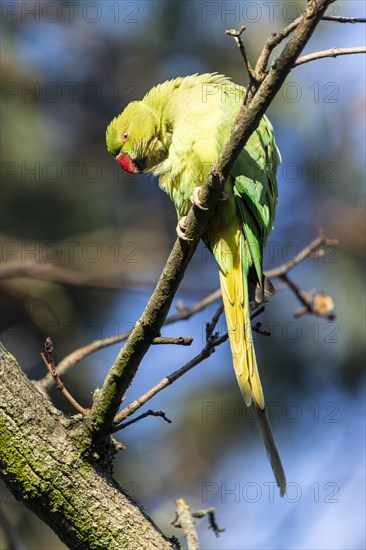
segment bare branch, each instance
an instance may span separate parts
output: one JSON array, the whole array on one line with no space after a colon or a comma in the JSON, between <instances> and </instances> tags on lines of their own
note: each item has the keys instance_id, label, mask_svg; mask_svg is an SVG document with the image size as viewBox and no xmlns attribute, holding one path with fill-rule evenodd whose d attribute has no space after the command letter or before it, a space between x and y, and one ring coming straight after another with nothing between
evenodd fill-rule
<instances>
[{"instance_id":1,"label":"bare branch","mask_svg":"<svg viewBox=\"0 0 366 550\"><path fill-rule=\"evenodd\" d=\"M116 416L114 422L118 424L123 420L134 413L153 397L162 390L173 383L191 369L212 355L216 347L220 345L227 340L228 336L227 333L221 336L217 333L213 334L224 307L220 305L211 322L206 325L206 344L200 353L182 367L163 379L144 394L122 409Z\"/></svg>"},{"instance_id":2,"label":"bare branch","mask_svg":"<svg viewBox=\"0 0 366 550\"><path fill-rule=\"evenodd\" d=\"M324 16L320 19L323 21L326 21L344 23L349 23L353 24L358 23L366 23L366 18L349 17L339 16Z\"/></svg>"},{"instance_id":3,"label":"bare branch","mask_svg":"<svg viewBox=\"0 0 366 550\"><path fill-rule=\"evenodd\" d=\"M175 315L169 316L163 326L182 320L187 320L195 314L201 311L212 304L221 299L221 291L222 290L218 289L208 295L191 306L187 308L181 308Z\"/></svg>"},{"instance_id":4,"label":"bare branch","mask_svg":"<svg viewBox=\"0 0 366 550\"><path fill-rule=\"evenodd\" d=\"M191 513L192 517L201 519L201 518L206 516L207 514L209 521L209 528L213 530L216 536L217 537L218 537L220 533L225 531L225 529L219 527L216 521L215 514L215 508L213 507L209 507L211 508L196 511Z\"/></svg>"},{"instance_id":5,"label":"bare branch","mask_svg":"<svg viewBox=\"0 0 366 550\"><path fill-rule=\"evenodd\" d=\"M282 276L282 279L295 294L304 306L303 308L295 310L294 314L296 318L305 315L303 314L310 313L325 318L331 321L335 319L334 304L332 298L326 295L321 291L314 296L314 295L302 289L291 280L287 274Z\"/></svg>"},{"instance_id":6,"label":"bare branch","mask_svg":"<svg viewBox=\"0 0 366 550\"><path fill-rule=\"evenodd\" d=\"M318 251L319 256L323 254L321 250L321 246L330 247L334 247L338 246L338 241L335 239L328 239L325 235L321 229L319 232L319 236L315 239L295 256L294 258L274 269L266 271L266 276L270 279L276 278L280 278L287 273L306 258L312 255Z\"/></svg>"},{"instance_id":7,"label":"bare branch","mask_svg":"<svg viewBox=\"0 0 366 550\"><path fill-rule=\"evenodd\" d=\"M152 416L161 417L168 423L172 423L172 422L166 415L164 411L154 411L150 409L144 413L133 419L124 423L114 427L112 431L114 433L127 427L147 417L148 416Z\"/></svg>"},{"instance_id":8,"label":"bare branch","mask_svg":"<svg viewBox=\"0 0 366 550\"><path fill-rule=\"evenodd\" d=\"M156 337L153 341L153 345L174 345L189 346L193 343L193 338L191 337L183 338L185 337Z\"/></svg>"},{"instance_id":9,"label":"bare branch","mask_svg":"<svg viewBox=\"0 0 366 550\"><path fill-rule=\"evenodd\" d=\"M197 533L194 524L194 520L192 517L189 506L186 503L182 498L175 500L176 506L176 518L170 523L176 527L182 528L183 532L187 542L187 550L199 550L199 541Z\"/></svg>"},{"instance_id":10,"label":"bare branch","mask_svg":"<svg viewBox=\"0 0 366 550\"><path fill-rule=\"evenodd\" d=\"M257 82L256 74L248 58L246 51L245 46L241 37L241 34L245 31L245 27L243 25L239 31L233 29L225 30L225 34L233 37L239 49L245 65L251 80Z\"/></svg>"},{"instance_id":11,"label":"bare branch","mask_svg":"<svg viewBox=\"0 0 366 550\"><path fill-rule=\"evenodd\" d=\"M297 66L319 59L331 57L335 58L339 56L355 54L359 54L366 53L366 47L362 47L340 48L333 48L326 50L312 53L302 57L298 58L294 65Z\"/></svg>"},{"instance_id":12,"label":"bare branch","mask_svg":"<svg viewBox=\"0 0 366 550\"><path fill-rule=\"evenodd\" d=\"M256 64L255 71L257 78L265 74L267 68L268 62L270 55L276 46L277 46L295 30L298 26L302 20L302 16L300 16L292 22L279 33L273 33L267 40L260 55Z\"/></svg>"},{"instance_id":13,"label":"bare branch","mask_svg":"<svg viewBox=\"0 0 366 550\"><path fill-rule=\"evenodd\" d=\"M54 362L53 353L53 345L52 338L48 337L45 343L45 350L48 357L48 361L43 353L40 354L44 362L52 377L55 382L57 387L76 410L84 416L88 411L88 409L83 408L68 391L62 382L56 370Z\"/></svg>"},{"instance_id":14,"label":"bare branch","mask_svg":"<svg viewBox=\"0 0 366 550\"><path fill-rule=\"evenodd\" d=\"M294 293L304 307L294 311L295 317L299 317L307 313L311 313L318 316L333 320L335 317L333 300L322 292L318 292L315 296L304 290L291 280L288 275L289 271L305 259L316 254L320 257L324 254L324 247L334 247L338 246L338 241L333 239L328 239L320 229L318 238L314 240L294 257L293 259L274 269L266 272L266 275L270 278L280 278Z\"/></svg>"},{"instance_id":15,"label":"bare branch","mask_svg":"<svg viewBox=\"0 0 366 550\"><path fill-rule=\"evenodd\" d=\"M140 397L135 400L120 411L115 418L115 422L119 423L126 418L132 415L148 401L154 397L158 393L170 385L194 367L206 359L213 353L214 349L215 348L206 346L203 350L191 360L182 367L166 377L165 377L157 384Z\"/></svg>"},{"instance_id":16,"label":"bare branch","mask_svg":"<svg viewBox=\"0 0 366 550\"><path fill-rule=\"evenodd\" d=\"M176 516L171 523L174 527L182 528L188 545L188 549L199 548L199 543L196 531L194 525L194 518L200 519L208 515L209 524L209 528L213 530L216 536L225 531L225 529L218 526L215 516L215 508L211 507L207 509L202 509L195 512L191 512L189 507L183 499L175 500L177 505ZM195 542L197 546L194 546Z\"/></svg>"},{"instance_id":17,"label":"bare branch","mask_svg":"<svg viewBox=\"0 0 366 550\"><path fill-rule=\"evenodd\" d=\"M57 366L57 372L62 375L75 364L91 354L99 350L110 346L127 339L131 332L130 330L125 332L99 340L97 340L85 346L80 347L72 352L59 362ZM166 319L164 326L180 320L184 320L188 319L193 315L201 311L221 298L221 291L218 289L201 300L189 307L180 309L177 313L172 315ZM49 390L53 383L53 377L49 374L36 382L36 385L43 390Z\"/></svg>"}]
</instances>

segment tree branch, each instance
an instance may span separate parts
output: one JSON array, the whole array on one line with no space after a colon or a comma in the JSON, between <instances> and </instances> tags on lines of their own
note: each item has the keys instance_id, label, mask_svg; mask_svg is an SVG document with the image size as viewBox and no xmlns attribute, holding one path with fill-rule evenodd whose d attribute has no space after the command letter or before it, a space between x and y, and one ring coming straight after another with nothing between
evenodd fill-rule
<instances>
[{"instance_id":1,"label":"tree branch","mask_svg":"<svg viewBox=\"0 0 366 550\"><path fill-rule=\"evenodd\" d=\"M323 21L326 21L344 23L349 23L353 24L358 23L366 23L366 18L349 17L339 16L324 16L320 19Z\"/></svg>"},{"instance_id":2,"label":"tree branch","mask_svg":"<svg viewBox=\"0 0 366 550\"><path fill-rule=\"evenodd\" d=\"M282 276L282 279L298 298L304 307L296 310L294 313L295 317L299 317L309 313L325 318L331 321L335 319L334 304L332 298L326 295L321 291L314 296L309 292L307 292L294 283L287 274Z\"/></svg>"},{"instance_id":3,"label":"tree branch","mask_svg":"<svg viewBox=\"0 0 366 550\"><path fill-rule=\"evenodd\" d=\"M63 375L66 371L78 362L91 354L104 348L115 344L122 341L126 340L131 333L131 331L126 331L126 332L99 340L97 340L85 346L76 349L59 362L56 368L59 375ZM221 298L221 290L218 289L193 305L189 307L180 309L177 313L170 316L165 321L164 326L176 322L176 321L189 319L194 314L204 309ZM48 374L34 384L42 390L48 391L51 387L53 383L52 375Z\"/></svg>"},{"instance_id":4,"label":"tree branch","mask_svg":"<svg viewBox=\"0 0 366 550\"><path fill-rule=\"evenodd\" d=\"M218 526L215 516L215 508L211 507L207 509L199 510L195 512L191 512L189 507L183 499L176 499L176 516L171 523L174 527L182 528L187 542L187 546L188 550L199 549L199 542L197 532L196 533L194 518L200 519L208 515L209 524L209 528L213 530L216 536L218 537L220 533L225 531L225 529Z\"/></svg>"},{"instance_id":5,"label":"tree branch","mask_svg":"<svg viewBox=\"0 0 366 550\"><path fill-rule=\"evenodd\" d=\"M55 362L53 356L53 343L50 337L47 337L45 344L45 351L47 354L48 362L43 352L41 353L41 357L57 387L61 392L67 400L79 413L85 415L89 409L84 409L76 400L66 388L64 384L58 374L55 366Z\"/></svg>"},{"instance_id":6,"label":"tree branch","mask_svg":"<svg viewBox=\"0 0 366 550\"><path fill-rule=\"evenodd\" d=\"M185 338L183 337L156 337L153 341L153 345L171 345L190 346L192 343L194 338L190 337Z\"/></svg>"},{"instance_id":7,"label":"tree branch","mask_svg":"<svg viewBox=\"0 0 366 550\"><path fill-rule=\"evenodd\" d=\"M331 57L335 58L338 56L356 54L366 53L366 47L352 47L350 48L333 48L326 50L312 53L305 56L301 57L295 62L295 66L299 66L306 63L319 59Z\"/></svg>"},{"instance_id":8,"label":"tree branch","mask_svg":"<svg viewBox=\"0 0 366 550\"><path fill-rule=\"evenodd\" d=\"M259 79L264 78L270 56L273 50L298 27L299 24L302 20L302 14L292 22L279 33L272 33L270 37L266 41L262 51L257 61L255 69L256 78Z\"/></svg>"},{"instance_id":9,"label":"tree branch","mask_svg":"<svg viewBox=\"0 0 366 550\"><path fill-rule=\"evenodd\" d=\"M150 409L144 413L133 419L127 422L118 425L113 428L114 433L123 429L149 416L161 417L168 423L172 423L172 421L167 417L165 412L163 411L154 411Z\"/></svg>"},{"instance_id":10,"label":"tree branch","mask_svg":"<svg viewBox=\"0 0 366 550\"><path fill-rule=\"evenodd\" d=\"M199 541L197 533L194 524L194 520L191 514L189 507L184 500L185 499L180 498L175 501L176 505L176 518L172 522L173 526L182 528L185 537L187 542L187 550L199 550Z\"/></svg>"},{"instance_id":11,"label":"tree branch","mask_svg":"<svg viewBox=\"0 0 366 550\"><path fill-rule=\"evenodd\" d=\"M0 383L1 389L0 412L0 472L3 480L14 495L25 504L53 529L67 547L76 550L99 548L117 549L128 548L151 548L168 550L172 548L171 542L162 534L156 526L120 487L111 475L111 460L116 451L111 444L104 449L105 464L96 464L89 452L90 439L83 420L67 419L48 401L44 399L24 374L12 355L0 343Z\"/></svg>"},{"instance_id":12,"label":"tree branch","mask_svg":"<svg viewBox=\"0 0 366 550\"><path fill-rule=\"evenodd\" d=\"M307 5L295 30L279 57L274 61L268 74L262 82L249 105L242 105L235 122L230 139L224 147L218 159L202 187L200 194L201 203L208 211L201 210L193 207L188 214L186 223L187 227L186 236L191 240L189 244L178 239L175 243L156 288L144 312L134 328L110 370L101 389L95 392L93 404L90 412L86 418L95 443L109 434L123 395L133 379L142 359L151 345L154 338L158 336L178 287L200 239L206 228L214 207L218 201L225 182L236 159L260 121L294 65L296 60L307 43L327 8L335 0L309 0Z\"/></svg>"},{"instance_id":13,"label":"tree branch","mask_svg":"<svg viewBox=\"0 0 366 550\"><path fill-rule=\"evenodd\" d=\"M215 516L215 508L213 507L209 507L211 508L195 511L197 512L192 512L191 514L193 518L199 518L199 519L203 517L208 516L209 524L209 528L213 530L216 536L217 537L218 537L220 533L225 531L225 529L218 526Z\"/></svg>"},{"instance_id":14,"label":"tree branch","mask_svg":"<svg viewBox=\"0 0 366 550\"><path fill-rule=\"evenodd\" d=\"M225 30L225 34L233 37L239 49L245 65L251 80L257 81L256 74L248 58L243 40L242 41L241 35L246 29L243 25L239 31L233 29Z\"/></svg>"},{"instance_id":15,"label":"tree branch","mask_svg":"<svg viewBox=\"0 0 366 550\"><path fill-rule=\"evenodd\" d=\"M183 366L168 376L163 378L160 382L147 391L147 392L124 408L116 415L114 422L118 424L125 419L133 414L155 395L174 382L194 367L209 357L214 353L216 347L220 345L227 340L228 336L227 333L221 336L217 333L213 333L216 327L223 310L223 305L220 305L212 319L212 321L206 325L206 343L200 353Z\"/></svg>"},{"instance_id":16,"label":"tree branch","mask_svg":"<svg viewBox=\"0 0 366 550\"><path fill-rule=\"evenodd\" d=\"M269 270L265 272L266 276L270 279L276 278L280 278L287 273L297 265L307 258L312 255L316 252L318 252L320 258L324 253L321 247L323 246L328 247L334 247L338 246L338 241L335 239L328 239L323 232L322 228L319 232L319 236L303 249L293 258L287 262L273 269Z\"/></svg>"}]
</instances>

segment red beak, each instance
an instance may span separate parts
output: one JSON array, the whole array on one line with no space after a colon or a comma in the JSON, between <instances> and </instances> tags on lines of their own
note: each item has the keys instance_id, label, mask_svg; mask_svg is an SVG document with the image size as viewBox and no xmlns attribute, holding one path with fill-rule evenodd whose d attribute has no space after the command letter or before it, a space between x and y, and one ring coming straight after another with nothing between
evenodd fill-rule
<instances>
[{"instance_id":1,"label":"red beak","mask_svg":"<svg viewBox=\"0 0 366 550\"><path fill-rule=\"evenodd\" d=\"M119 166L129 173L130 173L134 174L139 173L139 169L131 158L127 153L121 153L116 157L117 163L118 161Z\"/></svg>"}]
</instances>

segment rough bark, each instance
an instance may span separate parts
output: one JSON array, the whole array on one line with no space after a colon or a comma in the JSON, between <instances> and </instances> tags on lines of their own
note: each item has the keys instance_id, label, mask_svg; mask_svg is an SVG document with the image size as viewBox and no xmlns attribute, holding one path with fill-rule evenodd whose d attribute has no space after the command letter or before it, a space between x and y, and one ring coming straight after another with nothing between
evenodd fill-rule
<instances>
[{"instance_id":1,"label":"rough bark","mask_svg":"<svg viewBox=\"0 0 366 550\"><path fill-rule=\"evenodd\" d=\"M96 461L94 456L88 456L89 435L80 416L68 419L40 394L24 374L13 356L0 343L0 385L1 389L0 416L0 465L2 478L13 494L49 525L69 548L89 550L96 549L171 549L172 545L152 522L118 485L111 475L111 462L114 452L113 448L105 448L104 462Z\"/></svg>"}]
</instances>

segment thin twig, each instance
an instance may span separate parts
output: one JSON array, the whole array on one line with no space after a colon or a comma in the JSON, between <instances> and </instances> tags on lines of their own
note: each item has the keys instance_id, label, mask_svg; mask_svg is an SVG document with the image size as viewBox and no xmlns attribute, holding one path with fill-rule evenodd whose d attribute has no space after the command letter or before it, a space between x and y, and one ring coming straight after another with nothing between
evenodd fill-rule
<instances>
[{"instance_id":1,"label":"thin twig","mask_svg":"<svg viewBox=\"0 0 366 550\"><path fill-rule=\"evenodd\" d=\"M250 78L252 81L257 82L257 78L254 69L251 64L247 55L244 43L240 35L245 31L246 27L242 26L239 31L234 29L229 29L225 31L225 34L233 37L239 49L245 65Z\"/></svg>"},{"instance_id":2,"label":"thin twig","mask_svg":"<svg viewBox=\"0 0 366 550\"><path fill-rule=\"evenodd\" d=\"M215 508L211 507L191 512L189 507L183 499L179 499L175 501L177 506L176 516L171 523L174 527L182 528L187 541L188 549L198 548L199 543L196 531L194 526L195 524L194 519L201 519L207 516L209 521L209 529L212 529L217 537L221 533L225 531L225 529L218 526L215 516ZM193 546L195 542L197 546Z\"/></svg>"},{"instance_id":3,"label":"thin twig","mask_svg":"<svg viewBox=\"0 0 366 550\"><path fill-rule=\"evenodd\" d=\"M216 521L215 514L215 508L213 507L209 507L211 508L196 511L191 513L192 517L200 519L203 517L208 516L209 524L209 528L213 530L216 536L218 537L220 533L225 531L225 529L219 527Z\"/></svg>"},{"instance_id":4,"label":"thin twig","mask_svg":"<svg viewBox=\"0 0 366 550\"><path fill-rule=\"evenodd\" d=\"M199 541L197 533L194 524L194 520L192 517L189 506L186 503L181 497L175 501L176 507L176 518L170 523L175 527L182 528L185 537L187 542L187 550L199 550Z\"/></svg>"},{"instance_id":5,"label":"thin twig","mask_svg":"<svg viewBox=\"0 0 366 550\"><path fill-rule=\"evenodd\" d=\"M338 56L366 53L366 47L353 47L349 48L333 48L326 50L312 53L301 57L295 62L294 66L299 66L306 63L314 61L319 59L332 57L335 58Z\"/></svg>"},{"instance_id":6,"label":"thin twig","mask_svg":"<svg viewBox=\"0 0 366 550\"><path fill-rule=\"evenodd\" d=\"M308 245L302 250L293 258L287 262L271 270L266 271L266 276L270 279L276 278L280 278L305 259L313 254L317 251L323 246L328 247L334 247L338 246L338 241L335 239L328 239L324 234L322 230L319 231L319 236L315 239Z\"/></svg>"},{"instance_id":7,"label":"thin twig","mask_svg":"<svg viewBox=\"0 0 366 550\"><path fill-rule=\"evenodd\" d=\"M41 353L41 356L55 383L57 387L74 408L80 413L84 415L88 412L88 409L83 408L74 398L69 392L64 385L59 376L55 367L54 359L53 354L53 344L52 340L49 336L45 342L45 350L47 354L48 360L46 358L44 353Z\"/></svg>"},{"instance_id":8,"label":"thin twig","mask_svg":"<svg viewBox=\"0 0 366 550\"><path fill-rule=\"evenodd\" d=\"M154 396L165 388L173 383L191 369L212 355L216 348L228 339L228 334L227 333L221 336L217 333L213 334L223 309L221 305L216 312L211 322L206 325L206 343L201 352L183 366L166 377L165 377L157 384L151 388L144 394L122 409L116 416L114 420L114 424L118 424L125 419L133 414Z\"/></svg>"},{"instance_id":9,"label":"thin twig","mask_svg":"<svg viewBox=\"0 0 366 550\"><path fill-rule=\"evenodd\" d=\"M153 341L153 345L172 345L189 346L191 345L193 341L193 337L156 337Z\"/></svg>"},{"instance_id":10,"label":"thin twig","mask_svg":"<svg viewBox=\"0 0 366 550\"><path fill-rule=\"evenodd\" d=\"M302 14L292 22L279 33L272 33L270 37L266 41L259 57L256 64L255 71L256 76L261 79L265 75L268 63L269 58L273 50L277 46L295 30L298 26L302 20Z\"/></svg>"},{"instance_id":11,"label":"thin twig","mask_svg":"<svg viewBox=\"0 0 366 550\"><path fill-rule=\"evenodd\" d=\"M157 384L140 397L135 400L124 408L116 415L115 420L116 423L120 423L124 419L128 417L134 413L158 393L168 386L173 383L187 372L210 356L213 352L214 347L208 349L206 345L205 348L196 356L182 367L165 377Z\"/></svg>"},{"instance_id":12,"label":"thin twig","mask_svg":"<svg viewBox=\"0 0 366 550\"><path fill-rule=\"evenodd\" d=\"M133 419L124 423L118 425L113 428L112 431L114 433L127 427L147 417L148 416L152 416L161 417L168 423L172 423L172 422L166 415L164 411L154 411L150 409L144 413Z\"/></svg>"},{"instance_id":13,"label":"thin twig","mask_svg":"<svg viewBox=\"0 0 366 550\"><path fill-rule=\"evenodd\" d=\"M324 16L320 19L323 21L327 21L343 23L349 23L353 24L358 23L366 23L366 18L349 17L339 16Z\"/></svg>"},{"instance_id":14,"label":"thin twig","mask_svg":"<svg viewBox=\"0 0 366 550\"><path fill-rule=\"evenodd\" d=\"M63 375L66 371L78 362L96 351L123 341L127 339L131 331L127 331L116 335L95 341L87 345L76 349L59 362L57 369L59 375ZM195 314L201 311L221 298L221 291L218 289L189 307L180 309L177 313L172 315L166 319L164 326L178 321L188 319ZM36 385L45 390L49 390L53 383L53 377L49 374L36 382Z\"/></svg>"},{"instance_id":15,"label":"thin twig","mask_svg":"<svg viewBox=\"0 0 366 550\"><path fill-rule=\"evenodd\" d=\"M271 334L269 331L265 331L261 329L262 325L263 324L259 322L252 326L252 331L264 336L269 337L267 336L271 336Z\"/></svg>"},{"instance_id":16,"label":"thin twig","mask_svg":"<svg viewBox=\"0 0 366 550\"><path fill-rule=\"evenodd\" d=\"M250 317L251 321L264 312L265 308L263 305L262 306L255 308L252 312L251 310L251 315Z\"/></svg>"},{"instance_id":17,"label":"thin twig","mask_svg":"<svg viewBox=\"0 0 366 550\"><path fill-rule=\"evenodd\" d=\"M218 289L208 295L191 306L187 308L182 308L175 314L169 316L163 326L182 320L187 320L195 314L201 311L212 304L221 299L221 291L222 290Z\"/></svg>"},{"instance_id":18,"label":"thin twig","mask_svg":"<svg viewBox=\"0 0 366 550\"><path fill-rule=\"evenodd\" d=\"M315 296L301 288L289 278L287 274L283 274L281 278L294 293L298 298L304 307L300 309L295 310L294 314L297 318L307 313L311 313L320 317L326 318L331 321L335 319L334 306L333 299L322 292L317 293Z\"/></svg>"},{"instance_id":19,"label":"thin twig","mask_svg":"<svg viewBox=\"0 0 366 550\"><path fill-rule=\"evenodd\" d=\"M324 252L323 247L334 247L338 246L338 241L334 239L328 239L320 228L319 237L315 239L290 261L272 270L265 272L269 278L278 278L282 280L288 288L293 291L304 307L294 311L295 317L299 317L307 313L311 313L318 316L331 320L335 319L334 306L332 298L326 295L321 291L314 296L300 287L290 279L288 275L289 271L301 262L306 258L312 256L317 253L321 256Z\"/></svg>"},{"instance_id":20,"label":"thin twig","mask_svg":"<svg viewBox=\"0 0 366 550\"><path fill-rule=\"evenodd\" d=\"M206 342L210 342L216 335L213 334L213 330L214 331L219 320L221 316L224 311L224 306L222 303L217 309L211 321L211 322L206 324Z\"/></svg>"}]
</instances>

